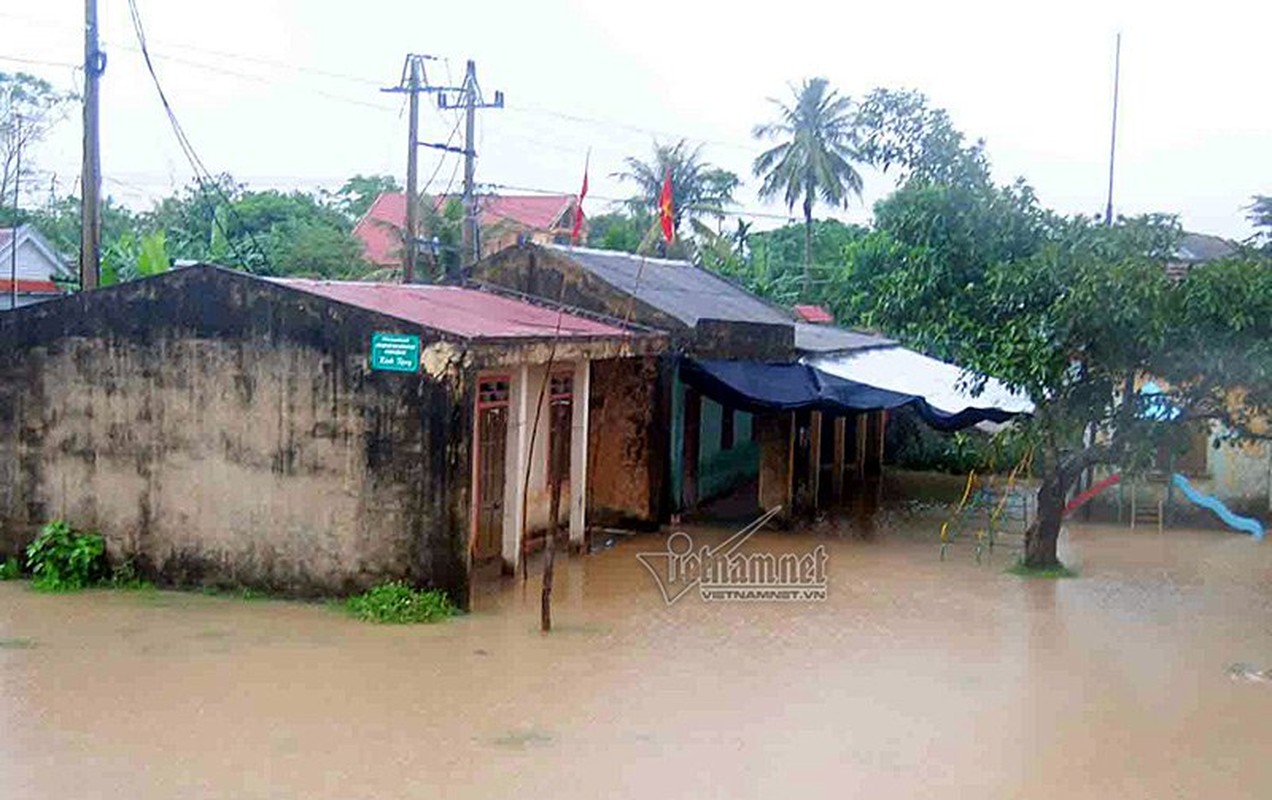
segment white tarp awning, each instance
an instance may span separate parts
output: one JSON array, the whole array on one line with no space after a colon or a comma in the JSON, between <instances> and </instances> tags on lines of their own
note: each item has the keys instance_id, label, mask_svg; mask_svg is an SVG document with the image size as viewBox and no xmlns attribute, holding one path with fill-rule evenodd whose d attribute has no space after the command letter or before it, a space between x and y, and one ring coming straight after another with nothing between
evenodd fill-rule
<instances>
[{"instance_id":1,"label":"white tarp awning","mask_svg":"<svg viewBox=\"0 0 1272 800\"><path fill-rule=\"evenodd\" d=\"M889 347L813 357L804 360L811 366L836 376L890 391L921 396L936 409L952 414L971 408L985 409L992 408L1015 413L1032 413L1034 406L1027 396L1012 391L995 379L989 379L981 393L974 396L966 384L962 368L902 347Z\"/></svg>"}]
</instances>

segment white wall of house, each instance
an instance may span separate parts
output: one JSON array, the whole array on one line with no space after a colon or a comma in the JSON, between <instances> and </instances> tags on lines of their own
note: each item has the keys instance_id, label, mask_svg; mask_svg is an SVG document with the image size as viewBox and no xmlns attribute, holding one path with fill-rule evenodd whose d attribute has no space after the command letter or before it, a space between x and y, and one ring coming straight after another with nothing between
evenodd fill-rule
<instances>
[{"instance_id":1,"label":"white wall of house","mask_svg":"<svg viewBox=\"0 0 1272 800\"><path fill-rule=\"evenodd\" d=\"M15 264L12 247L8 246L0 248L0 286L4 287L0 294L0 310L15 307L9 287L15 274L18 281L51 281L56 277L63 277L67 271L54 254L51 258L49 248L27 233L26 228L19 228L18 244ZM48 299L56 294L20 292L16 297L18 307Z\"/></svg>"}]
</instances>

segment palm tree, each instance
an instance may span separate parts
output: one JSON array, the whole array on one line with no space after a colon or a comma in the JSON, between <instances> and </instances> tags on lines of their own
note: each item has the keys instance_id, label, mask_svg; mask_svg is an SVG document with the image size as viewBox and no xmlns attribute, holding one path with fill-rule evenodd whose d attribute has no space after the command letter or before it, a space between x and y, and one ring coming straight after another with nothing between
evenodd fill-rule
<instances>
[{"instance_id":1,"label":"palm tree","mask_svg":"<svg viewBox=\"0 0 1272 800\"><path fill-rule=\"evenodd\" d=\"M694 221L705 216L721 219L725 214L725 208L734 202L733 193L741 182L736 174L713 166L701 160L701 146L692 149L684 139L673 145L654 143L653 158L647 162L631 156L624 160L628 170L611 176L635 183L639 192L626 203L630 210L637 215L650 215L654 220L658 219L659 199L666 176L670 171L672 184L675 230L679 232L682 220Z\"/></svg>"},{"instance_id":2,"label":"palm tree","mask_svg":"<svg viewBox=\"0 0 1272 800\"><path fill-rule=\"evenodd\" d=\"M753 167L755 175L763 179L758 195L765 199L781 195L790 210L802 199L805 227L804 268L804 287L807 292L812 261L813 207L817 200L836 206L846 207L851 195L861 196L862 178L851 163L860 160L851 145L854 119L851 99L830 88L826 78L807 79L800 87L791 87L795 102L791 105L775 99L770 101L778 108L778 121L756 125L752 133L756 139L783 139L779 143L756 158Z\"/></svg>"}]
</instances>

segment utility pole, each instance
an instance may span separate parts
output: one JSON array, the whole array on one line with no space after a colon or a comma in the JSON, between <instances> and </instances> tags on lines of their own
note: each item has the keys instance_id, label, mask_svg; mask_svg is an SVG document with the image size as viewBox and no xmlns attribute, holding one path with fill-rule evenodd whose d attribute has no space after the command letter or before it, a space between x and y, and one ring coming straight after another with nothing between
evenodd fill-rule
<instances>
[{"instance_id":1,"label":"utility pole","mask_svg":"<svg viewBox=\"0 0 1272 800\"><path fill-rule=\"evenodd\" d=\"M1110 227L1113 223L1114 163L1115 159L1118 108L1120 77L1120 56L1121 32L1116 35L1115 56L1115 65L1111 136L1108 178L1108 187L1107 202L1105 214L1105 225Z\"/></svg>"},{"instance_id":2,"label":"utility pole","mask_svg":"<svg viewBox=\"0 0 1272 800\"><path fill-rule=\"evenodd\" d=\"M406 229L404 233L404 283L414 283L418 253L418 136L418 96L426 85L423 61L432 57L418 54L408 54L404 61L402 75L398 86L381 90L390 93L407 93L409 106L406 191Z\"/></svg>"},{"instance_id":3,"label":"utility pole","mask_svg":"<svg viewBox=\"0 0 1272 800\"><path fill-rule=\"evenodd\" d=\"M465 215L461 261L464 274L480 258L480 235L478 223L478 213L474 189L475 165L475 112L479 109L504 107L504 93L496 90L493 102L486 102L477 79L475 62L470 59L467 63L464 82L459 91L458 102L448 99L445 93L439 95L439 106L444 109L462 106L465 112L465 157L463 202Z\"/></svg>"},{"instance_id":4,"label":"utility pole","mask_svg":"<svg viewBox=\"0 0 1272 800\"><path fill-rule=\"evenodd\" d=\"M80 284L81 290L89 290L97 287L99 282L101 232L100 192L101 186L99 107L99 80L105 69L107 57L99 48L98 33L97 0L85 0L85 38L84 59L85 87L83 109L83 149L82 160Z\"/></svg>"},{"instance_id":5,"label":"utility pole","mask_svg":"<svg viewBox=\"0 0 1272 800\"><path fill-rule=\"evenodd\" d=\"M17 263L18 237L20 218L20 199L19 190L21 171L22 140L21 135L21 116L15 116L15 139L16 147L13 196L13 206L14 212L10 243L11 248L10 271L11 275L10 296L10 310L17 308Z\"/></svg>"},{"instance_id":6,"label":"utility pole","mask_svg":"<svg viewBox=\"0 0 1272 800\"><path fill-rule=\"evenodd\" d=\"M388 93L408 93L409 110L406 199L406 230L404 234L404 283L413 283L416 278L421 238L419 228L419 205L422 200L418 195L418 147L425 146L441 149L452 149L442 145L419 142L419 93L444 92L448 87L433 87L428 84L424 62L436 60L434 56L413 53L406 56L399 85L381 90Z\"/></svg>"}]
</instances>

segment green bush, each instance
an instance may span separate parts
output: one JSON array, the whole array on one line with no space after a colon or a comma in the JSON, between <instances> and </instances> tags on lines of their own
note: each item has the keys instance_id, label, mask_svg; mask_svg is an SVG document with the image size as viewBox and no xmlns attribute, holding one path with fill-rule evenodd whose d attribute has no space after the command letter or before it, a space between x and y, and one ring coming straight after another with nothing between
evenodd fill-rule
<instances>
[{"instance_id":1,"label":"green bush","mask_svg":"<svg viewBox=\"0 0 1272 800\"><path fill-rule=\"evenodd\" d=\"M436 622L454 615L457 610L446 595L438 589L418 590L401 581L392 581L380 584L361 594L350 597L344 603L344 608L356 618L366 621L395 624Z\"/></svg>"},{"instance_id":2,"label":"green bush","mask_svg":"<svg viewBox=\"0 0 1272 800\"><path fill-rule=\"evenodd\" d=\"M94 585L106 576L105 542L99 534L76 531L63 521L55 520L45 525L37 537L26 549L26 562L33 579L33 588L44 591L71 591Z\"/></svg>"},{"instance_id":3,"label":"green bush","mask_svg":"<svg viewBox=\"0 0 1272 800\"><path fill-rule=\"evenodd\" d=\"M16 556L9 556L0 566L0 581L15 580L21 576L21 564L19 560Z\"/></svg>"}]
</instances>

